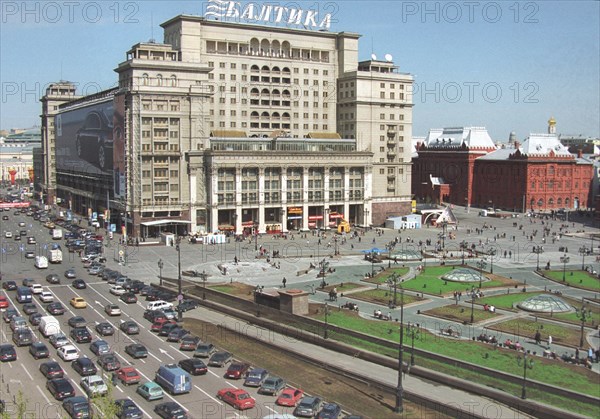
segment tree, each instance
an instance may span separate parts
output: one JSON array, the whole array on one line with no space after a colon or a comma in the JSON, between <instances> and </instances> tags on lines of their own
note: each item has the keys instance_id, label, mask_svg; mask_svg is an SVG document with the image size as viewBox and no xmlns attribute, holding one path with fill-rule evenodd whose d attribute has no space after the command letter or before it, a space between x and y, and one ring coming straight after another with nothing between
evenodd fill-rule
<instances>
[{"instance_id":1,"label":"tree","mask_svg":"<svg viewBox=\"0 0 600 419\"><path fill-rule=\"evenodd\" d=\"M115 404L115 400L113 396L113 392L115 387L112 383L112 381L106 377L103 377L106 385L107 385L107 392L105 395L101 395L97 394L91 397L90 398L90 411L96 412L98 414L93 414L93 417L98 417L113 418L119 415L120 411L119 407Z\"/></svg>"}]
</instances>

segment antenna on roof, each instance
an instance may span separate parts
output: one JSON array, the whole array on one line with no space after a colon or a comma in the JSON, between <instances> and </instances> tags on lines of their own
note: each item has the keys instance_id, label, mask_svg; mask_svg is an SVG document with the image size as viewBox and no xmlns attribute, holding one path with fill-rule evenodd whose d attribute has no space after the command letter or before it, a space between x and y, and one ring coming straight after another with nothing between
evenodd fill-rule
<instances>
[{"instance_id":1,"label":"antenna on roof","mask_svg":"<svg viewBox=\"0 0 600 419\"><path fill-rule=\"evenodd\" d=\"M388 53L389 54L385 54L385 58L387 62L392 62L393 58L393 56L392 55Z\"/></svg>"},{"instance_id":2,"label":"antenna on roof","mask_svg":"<svg viewBox=\"0 0 600 419\"><path fill-rule=\"evenodd\" d=\"M154 25L153 24L153 12L151 12L151 18L150 22L151 28L151 37L150 41L151 43L155 43L155 40L153 34Z\"/></svg>"},{"instance_id":3,"label":"antenna on roof","mask_svg":"<svg viewBox=\"0 0 600 419\"><path fill-rule=\"evenodd\" d=\"M377 59L377 58L376 54L372 53L371 55L371 59L374 61L378 60Z\"/></svg>"}]
</instances>

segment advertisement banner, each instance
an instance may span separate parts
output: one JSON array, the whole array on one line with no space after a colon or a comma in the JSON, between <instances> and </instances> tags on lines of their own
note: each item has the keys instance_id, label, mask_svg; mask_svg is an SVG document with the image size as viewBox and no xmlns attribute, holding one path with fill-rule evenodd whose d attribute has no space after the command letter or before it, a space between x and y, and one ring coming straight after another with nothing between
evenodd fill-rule
<instances>
[{"instance_id":1,"label":"advertisement banner","mask_svg":"<svg viewBox=\"0 0 600 419\"><path fill-rule=\"evenodd\" d=\"M113 119L113 166L114 194L115 198L124 198L126 189L126 132L125 128L126 108L126 96L122 93L115 96L114 104L115 104Z\"/></svg>"}]
</instances>

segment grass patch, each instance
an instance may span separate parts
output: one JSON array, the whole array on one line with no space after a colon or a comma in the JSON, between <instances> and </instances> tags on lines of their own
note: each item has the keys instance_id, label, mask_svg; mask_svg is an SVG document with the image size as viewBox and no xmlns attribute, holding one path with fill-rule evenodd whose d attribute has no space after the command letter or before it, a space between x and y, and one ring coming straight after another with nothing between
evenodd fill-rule
<instances>
[{"instance_id":1,"label":"grass patch","mask_svg":"<svg viewBox=\"0 0 600 419\"><path fill-rule=\"evenodd\" d=\"M423 312L422 314L424 314L442 318L450 321L454 321L462 323L471 323L471 309L460 305L447 305L449 306L440 307ZM493 313L489 311L485 311L479 308L473 308L473 318L475 323L500 316L498 313Z\"/></svg>"},{"instance_id":2,"label":"grass patch","mask_svg":"<svg viewBox=\"0 0 600 419\"><path fill-rule=\"evenodd\" d=\"M586 289L595 292L600 292L600 279L592 275L585 271L579 270L566 270L565 281L563 282L563 270L552 270L550 271L543 271L544 275L554 281L567 284L572 287Z\"/></svg>"},{"instance_id":3,"label":"grass patch","mask_svg":"<svg viewBox=\"0 0 600 419\"><path fill-rule=\"evenodd\" d=\"M221 284L208 286L207 288L221 292L227 294L236 296L245 299L253 300L253 293L255 288L249 285L235 282L228 284Z\"/></svg>"},{"instance_id":4,"label":"grass patch","mask_svg":"<svg viewBox=\"0 0 600 419\"><path fill-rule=\"evenodd\" d=\"M351 298L360 300L372 303L377 304L388 306L390 302L394 299L394 292L387 289L372 289L368 290L351 294ZM403 299L404 297L404 303L405 305L413 303L418 301L422 301L422 298L411 295L405 293ZM398 289L396 295L396 300L397 306L400 306L401 300L401 293Z\"/></svg>"},{"instance_id":5,"label":"grass patch","mask_svg":"<svg viewBox=\"0 0 600 419\"><path fill-rule=\"evenodd\" d=\"M519 311L516 307L518 303L527 299L528 298L542 294L544 293L539 292L523 293L518 291L510 294L490 296L491 297L484 297L476 300L476 304L484 304L493 305L497 308L513 311Z\"/></svg>"},{"instance_id":6,"label":"grass patch","mask_svg":"<svg viewBox=\"0 0 600 419\"><path fill-rule=\"evenodd\" d=\"M506 333L508 335L512 335L519 336L533 340L535 336L536 331L539 330L544 340L550 335L555 343L567 346L572 346L579 343L580 335L580 331L574 328L562 326L558 324L547 322L543 322L521 318L519 319L509 320L504 322L496 323L487 328ZM588 346L584 339L584 346L587 350Z\"/></svg>"},{"instance_id":7,"label":"grass patch","mask_svg":"<svg viewBox=\"0 0 600 419\"><path fill-rule=\"evenodd\" d=\"M339 296L339 293L347 292L358 288L364 288L365 286L358 283L348 282L344 282L342 283L329 285L324 288L324 290L328 292L330 291L334 288L336 288Z\"/></svg>"},{"instance_id":8,"label":"grass patch","mask_svg":"<svg viewBox=\"0 0 600 419\"><path fill-rule=\"evenodd\" d=\"M375 278L367 278L363 280L363 281L375 284L379 284L386 283L391 276L394 273L400 277L405 276L411 270L407 267L401 267L399 268L394 268L390 271L376 275Z\"/></svg>"}]
</instances>

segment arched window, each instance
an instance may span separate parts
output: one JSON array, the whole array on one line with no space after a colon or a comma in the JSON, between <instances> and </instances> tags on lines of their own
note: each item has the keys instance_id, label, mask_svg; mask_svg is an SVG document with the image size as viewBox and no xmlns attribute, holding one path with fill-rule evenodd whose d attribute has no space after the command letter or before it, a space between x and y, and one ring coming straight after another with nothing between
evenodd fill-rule
<instances>
[{"instance_id":1,"label":"arched window","mask_svg":"<svg viewBox=\"0 0 600 419\"><path fill-rule=\"evenodd\" d=\"M544 202L542 198L540 198L537 202L538 207L542 208L541 207L543 206Z\"/></svg>"},{"instance_id":2,"label":"arched window","mask_svg":"<svg viewBox=\"0 0 600 419\"><path fill-rule=\"evenodd\" d=\"M260 70L260 68L256 65L252 65L251 67L251 71L254 72L259 72Z\"/></svg>"},{"instance_id":3,"label":"arched window","mask_svg":"<svg viewBox=\"0 0 600 419\"><path fill-rule=\"evenodd\" d=\"M264 118L269 119L270 117L269 113L265 111L266 112L262 112L261 117L262 118Z\"/></svg>"},{"instance_id":4,"label":"arched window","mask_svg":"<svg viewBox=\"0 0 600 419\"><path fill-rule=\"evenodd\" d=\"M264 98L268 98L270 97L270 93L268 89L264 88L266 89L262 89L261 94L262 97Z\"/></svg>"},{"instance_id":5,"label":"arched window","mask_svg":"<svg viewBox=\"0 0 600 419\"><path fill-rule=\"evenodd\" d=\"M549 206L553 206L554 204L554 200L553 198L549 198L548 203Z\"/></svg>"},{"instance_id":6,"label":"arched window","mask_svg":"<svg viewBox=\"0 0 600 419\"><path fill-rule=\"evenodd\" d=\"M564 204L567 209L569 208L570 202L570 198L565 198Z\"/></svg>"},{"instance_id":7,"label":"arched window","mask_svg":"<svg viewBox=\"0 0 600 419\"><path fill-rule=\"evenodd\" d=\"M157 74L157 86L162 86L163 84L163 78L161 74Z\"/></svg>"},{"instance_id":8,"label":"arched window","mask_svg":"<svg viewBox=\"0 0 600 419\"><path fill-rule=\"evenodd\" d=\"M147 86L149 83L149 75L146 73L145 72L142 76L142 85Z\"/></svg>"},{"instance_id":9,"label":"arched window","mask_svg":"<svg viewBox=\"0 0 600 419\"><path fill-rule=\"evenodd\" d=\"M560 207L562 204L562 198L559 197L557 200L557 205Z\"/></svg>"},{"instance_id":10,"label":"arched window","mask_svg":"<svg viewBox=\"0 0 600 419\"><path fill-rule=\"evenodd\" d=\"M172 87L176 87L177 85L177 77L175 75L171 75L170 79L171 81L171 85Z\"/></svg>"},{"instance_id":11,"label":"arched window","mask_svg":"<svg viewBox=\"0 0 600 419\"><path fill-rule=\"evenodd\" d=\"M270 73L270 69L269 67L265 65L266 66L262 66L261 71L264 73Z\"/></svg>"}]
</instances>

